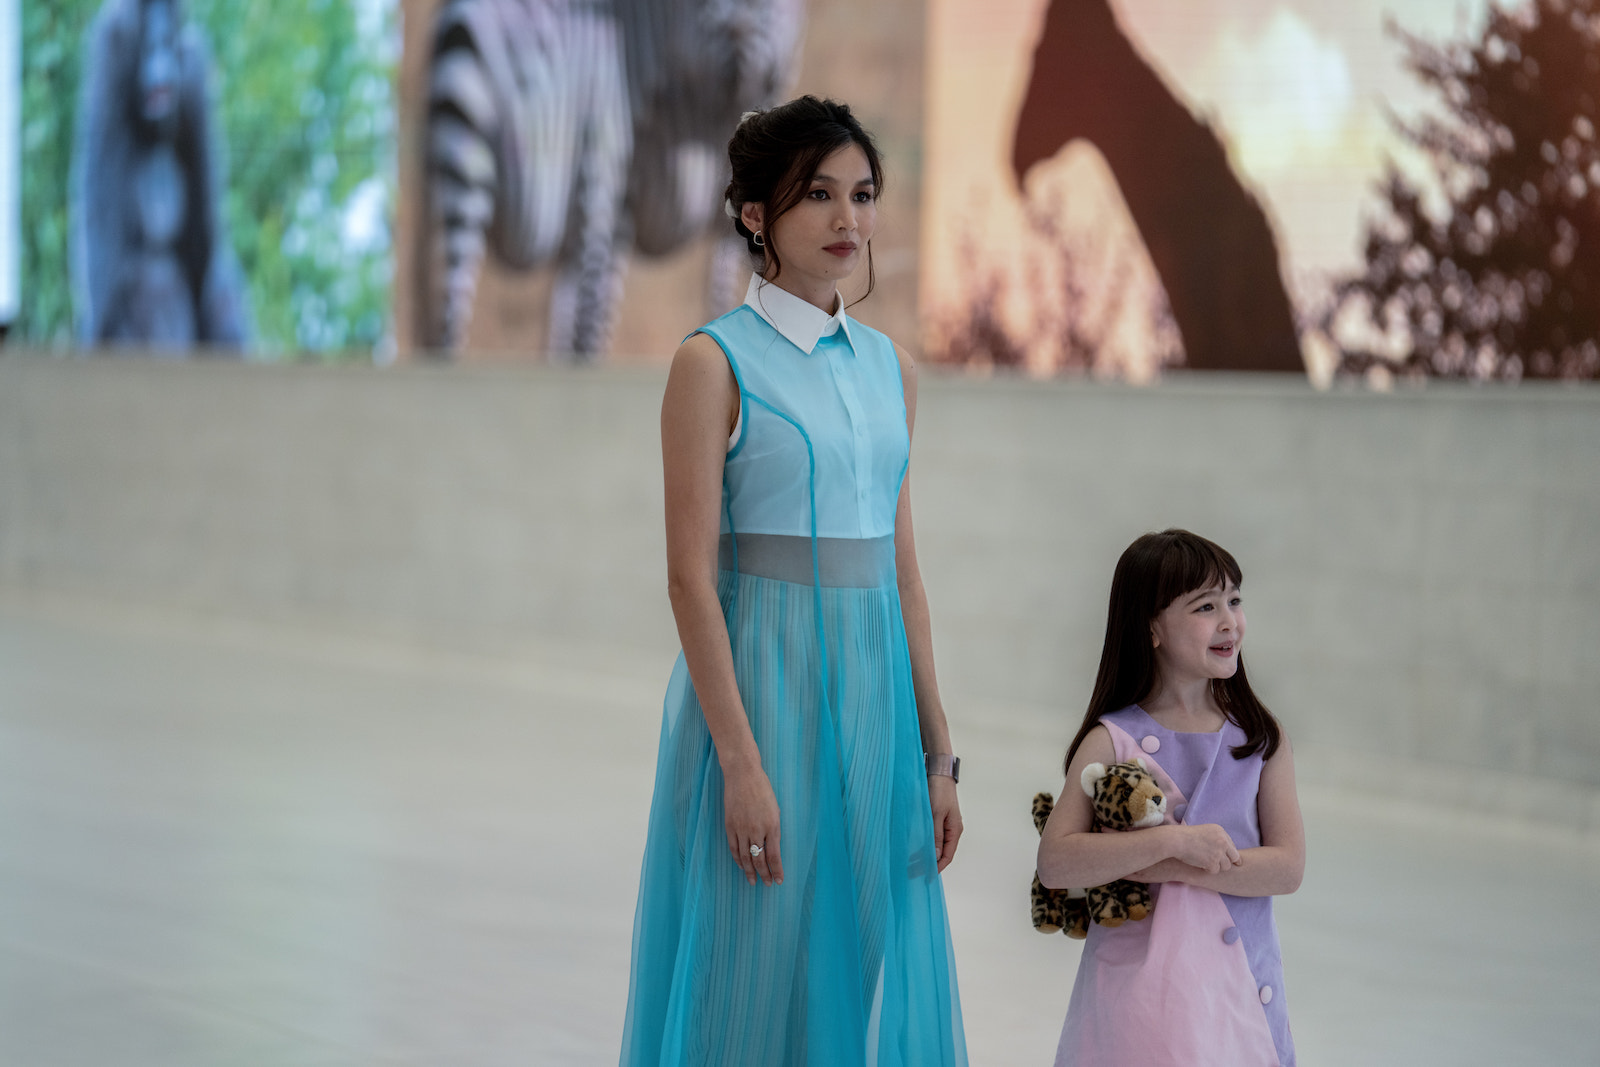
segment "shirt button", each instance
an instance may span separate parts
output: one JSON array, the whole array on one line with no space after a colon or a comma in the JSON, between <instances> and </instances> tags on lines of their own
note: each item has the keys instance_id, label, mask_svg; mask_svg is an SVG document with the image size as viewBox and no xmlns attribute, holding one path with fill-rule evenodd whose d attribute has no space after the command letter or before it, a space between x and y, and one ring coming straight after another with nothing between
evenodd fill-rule
<instances>
[{"instance_id":1,"label":"shirt button","mask_svg":"<svg viewBox=\"0 0 1600 1067\"><path fill-rule=\"evenodd\" d=\"M1260 988L1259 996L1260 1002L1264 1005L1270 1004L1273 997L1273 988L1269 985L1265 985Z\"/></svg>"},{"instance_id":2,"label":"shirt button","mask_svg":"<svg viewBox=\"0 0 1600 1067\"><path fill-rule=\"evenodd\" d=\"M1159 738L1153 735L1150 735L1143 738L1139 743L1141 748L1147 753L1154 753L1159 750L1161 744Z\"/></svg>"},{"instance_id":3,"label":"shirt button","mask_svg":"<svg viewBox=\"0 0 1600 1067\"><path fill-rule=\"evenodd\" d=\"M1225 944L1232 945L1238 942L1240 935L1237 927L1230 927L1222 932L1222 939Z\"/></svg>"}]
</instances>

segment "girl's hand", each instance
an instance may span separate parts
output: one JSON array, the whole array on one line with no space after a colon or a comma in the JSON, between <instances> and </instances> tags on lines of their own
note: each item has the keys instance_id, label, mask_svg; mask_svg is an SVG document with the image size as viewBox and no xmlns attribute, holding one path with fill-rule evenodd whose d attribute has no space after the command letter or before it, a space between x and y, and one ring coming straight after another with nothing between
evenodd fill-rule
<instances>
[{"instance_id":1,"label":"girl's hand","mask_svg":"<svg viewBox=\"0 0 1600 1067\"><path fill-rule=\"evenodd\" d=\"M960 837L963 831L963 823L959 808L955 780L945 775L928 775L928 783L933 822L938 871L942 872L952 860Z\"/></svg>"},{"instance_id":2,"label":"girl's hand","mask_svg":"<svg viewBox=\"0 0 1600 1067\"><path fill-rule=\"evenodd\" d=\"M1180 831L1173 858L1204 873L1216 874L1230 866L1237 866L1242 862L1238 851L1227 832L1218 824L1203 824L1199 825L1175 827Z\"/></svg>"},{"instance_id":3,"label":"girl's hand","mask_svg":"<svg viewBox=\"0 0 1600 1067\"><path fill-rule=\"evenodd\" d=\"M782 872L780 850L780 812L769 779L758 764L753 769L725 774L725 825L730 852L752 886L759 879L766 885L782 884ZM759 855L751 856L751 845L762 846Z\"/></svg>"}]
</instances>

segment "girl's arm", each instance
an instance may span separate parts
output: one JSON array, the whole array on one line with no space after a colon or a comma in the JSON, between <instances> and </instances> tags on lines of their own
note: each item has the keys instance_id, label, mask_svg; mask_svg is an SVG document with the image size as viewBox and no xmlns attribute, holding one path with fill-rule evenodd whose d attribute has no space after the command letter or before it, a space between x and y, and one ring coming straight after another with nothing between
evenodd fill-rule
<instances>
[{"instance_id":1,"label":"girl's arm","mask_svg":"<svg viewBox=\"0 0 1600 1067\"><path fill-rule=\"evenodd\" d=\"M1287 734L1283 734L1277 752L1263 765L1258 794L1258 808L1263 846L1239 851L1241 864L1214 874L1170 859L1128 876L1134 880L1148 882L1181 881L1236 896L1286 895L1295 892L1302 881L1305 859L1304 830L1296 792L1292 752Z\"/></svg>"},{"instance_id":2,"label":"girl's arm","mask_svg":"<svg viewBox=\"0 0 1600 1067\"><path fill-rule=\"evenodd\" d=\"M1091 801L1080 786L1083 769L1092 762L1116 763L1113 744L1105 726L1095 726L1074 755L1062 792L1042 833L1037 859L1037 872L1042 884L1051 888L1098 886L1165 862L1180 862L1190 870L1218 871L1238 863L1241 858L1227 833L1217 824L1190 826L1171 824L1123 833L1092 833L1093 813Z\"/></svg>"},{"instance_id":3,"label":"girl's arm","mask_svg":"<svg viewBox=\"0 0 1600 1067\"><path fill-rule=\"evenodd\" d=\"M895 540L897 579L923 748L929 754L954 753L935 675L929 610L916 555L910 498L909 468L900 488L895 525ZM963 829L954 779L943 775L929 775L928 782L939 870L943 870L952 859ZM914 431L917 396L916 364L896 345L901 371L907 416L908 435Z\"/></svg>"},{"instance_id":4,"label":"girl's arm","mask_svg":"<svg viewBox=\"0 0 1600 1067\"><path fill-rule=\"evenodd\" d=\"M716 589L722 475L728 437L738 413L739 395L730 366L715 340L698 333L682 344L673 359L663 401L661 420L665 498L668 591L685 659L724 774L725 830L730 851L752 885L758 878L769 884L782 881L779 809L737 689L727 628ZM750 843L764 843L764 852L753 860L748 851Z\"/></svg>"}]
</instances>

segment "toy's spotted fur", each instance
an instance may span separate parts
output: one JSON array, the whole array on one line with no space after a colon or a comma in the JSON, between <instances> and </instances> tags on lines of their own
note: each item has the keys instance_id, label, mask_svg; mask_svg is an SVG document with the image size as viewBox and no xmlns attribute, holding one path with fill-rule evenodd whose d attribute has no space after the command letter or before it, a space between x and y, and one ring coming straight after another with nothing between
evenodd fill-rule
<instances>
[{"instance_id":1,"label":"toy's spotted fur","mask_svg":"<svg viewBox=\"0 0 1600 1067\"><path fill-rule=\"evenodd\" d=\"M1042 932L1051 933L1060 928L1071 938L1086 938L1088 919L1109 927L1146 918L1154 907L1147 885L1123 879L1084 890L1054 890L1044 887L1035 874L1031 894L1033 925ZM1107 765L1092 763L1084 769L1081 784L1092 803L1095 819L1094 830L1130 830L1158 825L1165 820L1167 800L1141 758L1131 762ZM1033 799L1033 819L1040 834L1053 807L1053 796L1040 792Z\"/></svg>"},{"instance_id":2,"label":"toy's spotted fur","mask_svg":"<svg viewBox=\"0 0 1600 1067\"><path fill-rule=\"evenodd\" d=\"M1088 911L1083 890L1053 889L1044 887L1035 873L1030 891L1033 927L1041 933L1053 933L1060 930L1072 939L1084 939L1087 935ZM1053 808L1054 798L1049 792L1040 792L1033 797L1032 812L1036 828L1041 834Z\"/></svg>"}]
</instances>

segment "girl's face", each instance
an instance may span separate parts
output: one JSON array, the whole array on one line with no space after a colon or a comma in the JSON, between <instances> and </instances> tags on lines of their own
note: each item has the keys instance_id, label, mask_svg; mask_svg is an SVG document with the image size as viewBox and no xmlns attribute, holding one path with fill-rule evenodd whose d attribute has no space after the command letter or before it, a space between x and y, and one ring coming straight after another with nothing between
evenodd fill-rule
<instances>
[{"instance_id":1,"label":"girl's face","mask_svg":"<svg viewBox=\"0 0 1600 1067\"><path fill-rule=\"evenodd\" d=\"M801 202L780 216L764 236L776 248L786 279L791 271L807 282L835 283L849 276L864 258L866 245L875 228L877 190L873 183L870 165L861 147L852 143L823 158Z\"/></svg>"},{"instance_id":2,"label":"girl's face","mask_svg":"<svg viewBox=\"0 0 1600 1067\"><path fill-rule=\"evenodd\" d=\"M1246 621L1239 590L1231 581L1181 595L1156 616L1150 627L1157 664L1164 685L1188 680L1230 678L1237 672Z\"/></svg>"}]
</instances>

